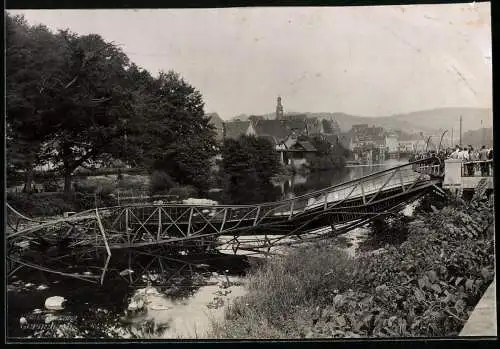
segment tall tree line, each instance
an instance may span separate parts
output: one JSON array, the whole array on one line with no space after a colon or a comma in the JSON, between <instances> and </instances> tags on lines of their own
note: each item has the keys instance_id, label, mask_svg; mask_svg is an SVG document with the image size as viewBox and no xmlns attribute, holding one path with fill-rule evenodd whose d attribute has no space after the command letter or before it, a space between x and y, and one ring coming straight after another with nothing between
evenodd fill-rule
<instances>
[{"instance_id":1,"label":"tall tree line","mask_svg":"<svg viewBox=\"0 0 500 349\"><path fill-rule=\"evenodd\" d=\"M157 78L135 65L117 45L95 34L77 35L66 30L53 33L44 25L30 26L23 17L7 15L6 20L7 163L8 175L21 172L25 177L25 188L29 190L34 168L38 165L49 163L54 164L56 172L64 178L64 191L70 191L72 174L78 167L88 167L100 162L104 164L115 157L133 165L166 172L180 184L192 185L201 190L207 189L208 181L205 174L209 172L210 159L216 152L215 132L204 113L204 105L201 93L173 71L161 72Z\"/></svg>"}]
</instances>

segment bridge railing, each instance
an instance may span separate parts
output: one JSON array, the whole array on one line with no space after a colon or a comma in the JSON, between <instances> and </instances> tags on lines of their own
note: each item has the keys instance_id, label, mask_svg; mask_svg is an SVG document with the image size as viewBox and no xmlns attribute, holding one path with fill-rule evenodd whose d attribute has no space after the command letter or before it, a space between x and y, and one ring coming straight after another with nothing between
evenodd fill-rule
<instances>
[{"instance_id":1,"label":"bridge railing","mask_svg":"<svg viewBox=\"0 0 500 349\"><path fill-rule=\"evenodd\" d=\"M482 161L466 161L462 162L461 171L461 177L488 177L493 176L493 160L484 160Z\"/></svg>"}]
</instances>

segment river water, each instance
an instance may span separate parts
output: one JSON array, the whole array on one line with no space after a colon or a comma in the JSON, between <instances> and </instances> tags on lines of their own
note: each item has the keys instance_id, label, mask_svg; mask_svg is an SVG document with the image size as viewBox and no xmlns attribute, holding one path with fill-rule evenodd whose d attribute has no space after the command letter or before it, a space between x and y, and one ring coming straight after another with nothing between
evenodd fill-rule
<instances>
[{"instance_id":1,"label":"river water","mask_svg":"<svg viewBox=\"0 0 500 349\"><path fill-rule=\"evenodd\" d=\"M221 318L225 307L234 297L244 294L244 275L250 266L261 262L260 258L238 255L229 255L230 251L222 251L208 258L194 257L189 260L189 265L200 269L185 268L179 272L179 267L173 268L168 285L159 287L132 287L126 282L127 277L107 278L102 287L82 281L25 269L20 271L8 282L7 302L8 338L54 337L81 338L197 338L205 336L210 327L210 322ZM276 199L298 195L365 176L371 173L393 167L402 163L395 160L390 160L385 163L371 166L360 166L348 167L339 171L328 171L285 178L276 184L277 194ZM60 296L67 300L62 310L47 310L44 305L47 297ZM364 234L360 229L346 234L355 243ZM132 301L144 304L141 310L135 310ZM353 255L355 246L351 246L347 251Z\"/></svg>"}]
</instances>

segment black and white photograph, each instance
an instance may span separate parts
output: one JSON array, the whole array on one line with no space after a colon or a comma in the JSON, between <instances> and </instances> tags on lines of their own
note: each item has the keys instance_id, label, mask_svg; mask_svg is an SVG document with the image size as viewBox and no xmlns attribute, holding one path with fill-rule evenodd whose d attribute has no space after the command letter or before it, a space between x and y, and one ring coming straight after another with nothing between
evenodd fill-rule
<instances>
[{"instance_id":1,"label":"black and white photograph","mask_svg":"<svg viewBox=\"0 0 500 349\"><path fill-rule=\"evenodd\" d=\"M364 6L180 8L156 9L5 9L5 239L5 321L7 342L67 342L215 340L319 340L480 338L497 336L495 253L491 2Z\"/></svg>"}]
</instances>

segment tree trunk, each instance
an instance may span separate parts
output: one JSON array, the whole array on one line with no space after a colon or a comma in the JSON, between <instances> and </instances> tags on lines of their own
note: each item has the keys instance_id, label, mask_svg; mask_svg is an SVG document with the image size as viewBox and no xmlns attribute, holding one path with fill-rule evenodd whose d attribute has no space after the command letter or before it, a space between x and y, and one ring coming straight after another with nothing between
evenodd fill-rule
<instances>
[{"instance_id":1,"label":"tree trunk","mask_svg":"<svg viewBox=\"0 0 500 349\"><path fill-rule=\"evenodd\" d=\"M70 193L71 191L71 173L66 171L65 170L64 179L64 192L66 193Z\"/></svg>"},{"instance_id":2,"label":"tree trunk","mask_svg":"<svg viewBox=\"0 0 500 349\"><path fill-rule=\"evenodd\" d=\"M31 169L27 169L25 174L25 178L24 183L23 192L31 193L32 192L33 174L33 170Z\"/></svg>"}]
</instances>

